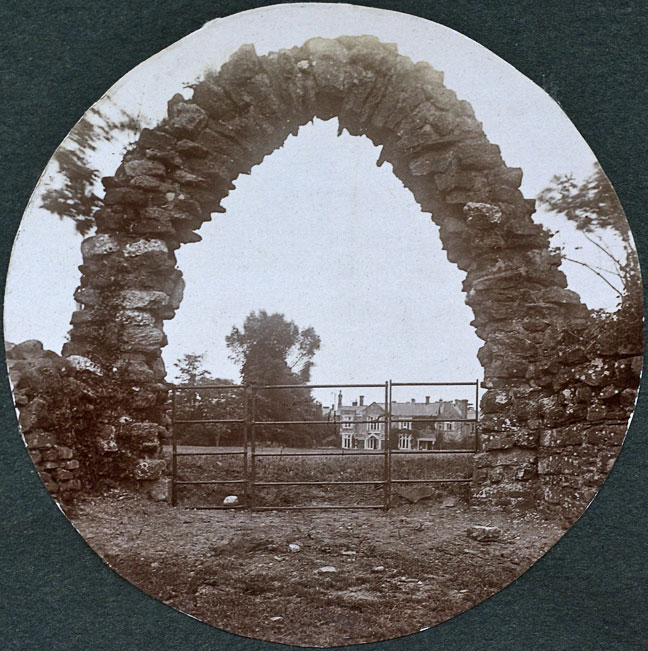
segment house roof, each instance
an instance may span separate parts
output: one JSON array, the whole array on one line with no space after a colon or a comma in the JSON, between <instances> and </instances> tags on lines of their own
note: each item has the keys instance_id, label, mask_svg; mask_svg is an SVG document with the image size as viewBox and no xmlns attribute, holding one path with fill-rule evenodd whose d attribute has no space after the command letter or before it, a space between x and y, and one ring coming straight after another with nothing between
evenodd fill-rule
<instances>
[{"instance_id":1,"label":"house roof","mask_svg":"<svg viewBox=\"0 0 648 651\"><path fill-rule=\"evenodd\" d=\"M448 401L424 402L398 402L394 401L391 405L391 410L392 416L406 418L437 418L462 419L462 413L460 407L452 402ZM338 408L339 414L351 414L360 415L369 413L374 414L384 414L384 403L374 402L362 406L358 405L352 406L344 405ZM475 412L473 407L468 408L467 418L475 418Z\"/></svg>"}]
</instances>

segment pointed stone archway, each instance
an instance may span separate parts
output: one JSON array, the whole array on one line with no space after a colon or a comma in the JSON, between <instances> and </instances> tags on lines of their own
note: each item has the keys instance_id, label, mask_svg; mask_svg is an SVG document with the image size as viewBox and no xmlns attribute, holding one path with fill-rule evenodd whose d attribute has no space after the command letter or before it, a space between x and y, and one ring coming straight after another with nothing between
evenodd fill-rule
<instances>
[{"instance_id":1,"label":"pointed stone archway","mask_svg":"<svg viewBox=\"0 0 648 651\"><path fill-rule=\"evenodd\" d=\"M378 164L387 163L437 225L449 260L466 273L463 290L474 315L473 325L484 344L479 353L487 391L482 401L481 449L475 469L475 498L512 504L537 500L547 492L537 475L542 436L587 420L587 408L597 397L572 396L556 401L556 380L565 369L591 362L578 343L578 333L586 329L588 312L575 293L567 290L559 254L550 249L548 234L532 220L535 204L520 193L522 170L506 166L496 145L489 142L471 106L443 85L443 74L424 62L415 63L373 36L311 39L302 46L258 57L252 46L243 46L227 63L195 85L190 100L177 95L168 103L168 115L156 128L144 130L113 176L102 180L107 194L96 216L97 232L82 243L82 279L74 298L84 307L73 314L70 340L63 355L81 355L118 370L135 391L121 405L128 418L126 428L139 461L131 475L138 479L156 479L165 465L157 459L164 422L165 372L160 352L166 341L162 325L180 306L184 285L174 252L183 244L198 242L200 225L224 210L220 202L234 189L234 180L258 164L310 120L338 118L340 127L353 135L363 135L382 148ZM578 500L589 500L589 489L582 488Z\"/></svg>"}]
</instances>

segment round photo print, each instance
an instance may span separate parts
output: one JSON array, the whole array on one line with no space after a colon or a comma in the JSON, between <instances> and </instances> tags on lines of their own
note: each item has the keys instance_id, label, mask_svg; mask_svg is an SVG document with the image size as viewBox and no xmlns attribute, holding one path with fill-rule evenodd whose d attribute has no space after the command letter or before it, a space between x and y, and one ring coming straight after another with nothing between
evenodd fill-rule
<instances>
[{"instance_id":1,"label":"round photo print","mask_svg":"<svg viewBox=\"0 0 648 651\"><path fill-rule=\"evenodd\" d=\"M84 539L119 575L168 606L232 634L295 646L330 647L394 639L428 629L480 603L515 580L548 551L587 508L618 456L636 401L643 360L642 279L631 230L614 190L589 147L560 108L543 90L486 48L450 29L415 16L357 6L319 3L270 6L215 20L130 71L88 110L53 154L29 202L14 245L5 294L5 354L22 436L43 483Z\"/></svg>"}]
</instances>

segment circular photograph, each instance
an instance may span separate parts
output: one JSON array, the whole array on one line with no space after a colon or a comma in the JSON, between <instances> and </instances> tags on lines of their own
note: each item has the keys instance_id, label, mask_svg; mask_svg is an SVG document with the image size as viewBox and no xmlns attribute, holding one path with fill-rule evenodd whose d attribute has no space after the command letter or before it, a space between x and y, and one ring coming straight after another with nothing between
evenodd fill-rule
<instances>
[{"instance_id":1,"label":"circular photograph","mask_svg":"<svg viewBox=\"0 0 648 651\"><path fill-rule=\"evenodd\" d=\"M5 348L20 430L43 483L85 540L120 576L169 606L232 634L297 646L329 647L392 639L425 630L473 607L514 581L554 545L592 501L619 453L636 401L643 360L642 282L632 234L616 194L587 144L551 97L499 57L455 31L415 16L349 5L316 3L269 6L213 21L132 70L89 109L53 154L27 207L14 245L5 295Z\"/></svg>"}]
</instances>

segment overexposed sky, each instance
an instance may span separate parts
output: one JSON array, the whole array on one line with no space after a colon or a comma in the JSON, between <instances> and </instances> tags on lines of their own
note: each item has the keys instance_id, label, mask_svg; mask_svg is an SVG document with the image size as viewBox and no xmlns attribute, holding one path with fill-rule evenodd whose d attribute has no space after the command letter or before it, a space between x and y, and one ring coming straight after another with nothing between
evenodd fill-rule
<instances>
[{"instance_id":1,"label":"overexposed sky","mask_svg":"<svg viewBox=\"0 0 648 651\"><path fill-rule=\"evenodd\" d=\"M237 370L228 360L223 337L252 310L278 311L301 326L312 325L323 339L311 379L317 383L397 380L472 380L482 376L475 354L481 344L468 322L473 318L460 290L463 276L444 256L436 227L386 165L376 168L378 150L365 137L336 136L337 120L308 124L249 174L236 180L236 188L224 202L227 212L201 228L202 243L183 246L177 257L187 283L185 299L175 319L165 325L170 344L163 352L168 370L183 353L206 353L206 366L217 376L237 378ZM134 69L109 91L110 101L153 124L164 116L168 99L201 76L207 68L219 68L241 45L253 42L259 54L300 45L310 37L371 34L397 45L400 53L425 62L444 72L446 85L472 104L490 140L500 146L507 165L524 169L523 193L534 198L556 173L573 172L580 180L591 172L595 156L557 104L537 86L487 49L448 28L413 16L357 6L316 4L270 6L215 20ZM11 260L5 299L5 338L13 342L35 337L60 352L74 307L72 296L79 279L80 239L71 225L41 210L38 186L23 218ZM570 284L590 307L613 308L617 299L592 273L570 264L564 268ZM598 252L564 221L539 214L535 217L560 232L555 243L565 243L573 256L602 265ZM107 176L118 166L125 143L117 141L100 149L93 163ZM423 390L410 392L418 398L430 392ZM42 178L56 174L51 165ZM48 282L43 284L43 268L47 269ZM584 243L586 248L576 253L573 248Z\"/></svg>"}]
</instances>

